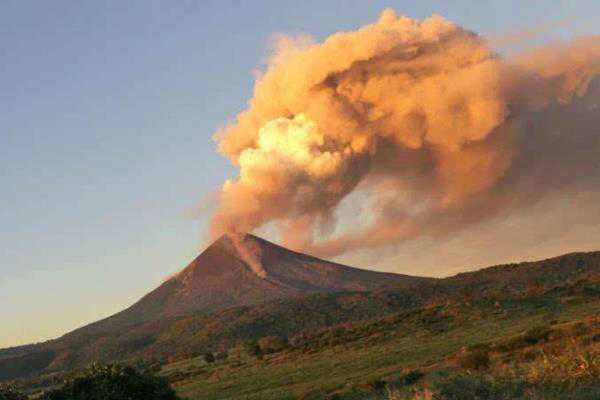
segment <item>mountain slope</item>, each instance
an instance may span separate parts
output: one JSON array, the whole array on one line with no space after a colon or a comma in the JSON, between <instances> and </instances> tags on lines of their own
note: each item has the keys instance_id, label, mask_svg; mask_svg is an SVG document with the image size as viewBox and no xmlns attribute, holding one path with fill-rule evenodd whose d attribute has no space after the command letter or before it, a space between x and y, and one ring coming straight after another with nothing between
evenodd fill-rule
<instances>
[{"instance_id":1,"label":"mountain slope","mask_svg":"<svg viewBox=\"0 0 600 400\"><path fill-rule=\"evenodd\" d=\"M430 278L423 278L404 275L363 270L327 261L292 251L250 234L240 235L225 235L213 243L182 271L145 296L139 301L120 313L80 329L76 332L96 333L143 322L182 315L194 312L213 312L231 307L257 304L277 299L292 298L317 293L331 293L343 291L368 291L385 286L410 287L434 280Z\"/></svg>"},{"instance_id":2,"label":"mountain slope","mask_svg":"<svg viewBox=\"0 0 600 400\"><path fill-rule=\"evenodd\" d=\"M291 337L349 323L360 323L423 308L455 302L503 298L516 300L534 296L558 296L558 308L564 296L571 297L582 291L587 296L596 296L600 291L600 252L576 253L541 261L492 267L443 279L418 278L365 271L336 264L290 251L248 234L241 239L226 237L215 242L185 269L129 308L113 316L72 332L58 339L24 348L0 351L0 380L79 367L96 360L105 362L142 358L165 358L218 349L225 349L241 341L255 340L268 335Z\"/></svg>"},{"instance_id":3,"label":"mountain slope","mask_svg":"<svg viewBox=\"0 0 600 400\"><path fill-rule=\"evenodd\" d=\"M471 272L460 273L454 276L444 279L446 283L477 288L481 290L492 289L511 291L523 290L527 287L538 287L538 288L558 286L573 283L579 280L588 280L600 278L600 251L594 252L575 252L543 260L517 263L494 266Z\"/></svg>"}]
</instances>

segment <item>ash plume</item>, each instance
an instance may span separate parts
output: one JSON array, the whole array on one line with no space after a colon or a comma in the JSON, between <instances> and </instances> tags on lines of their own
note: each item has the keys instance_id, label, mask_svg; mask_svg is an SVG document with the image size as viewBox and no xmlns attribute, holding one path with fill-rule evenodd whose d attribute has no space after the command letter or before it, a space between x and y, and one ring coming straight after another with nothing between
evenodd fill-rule
<instances>
[{"instance_id":1,"label":"ash plume","mask_svg":"<svg viewBox=\"0 0 600 400\"><path fill-rule=\"evenodd\" d=\"M304 38L281 37L264 71L255 83L254 92L246 110L215 135L220 152L239 168L239 177L225 182L219 194L219 205L210 223L213 238L229 232L250 232L268 223L277 225L285 246L323 256L335 256L351 250L392 245L423 236L446 235L529 205L541 199L574 187L592 190L600 189L598 157L600 150L598 105L600 89L594 79L600 71L600 37L590 37L546 47L507 59L496 53L484 38L436 15L421 21L399 16L387 9L376 22L352 32L335 33L319 44ZM355 217L359 228L343 232L337 230L339 205L353 193L362 192L369 211Z\"/></svg>"}]
</instances>

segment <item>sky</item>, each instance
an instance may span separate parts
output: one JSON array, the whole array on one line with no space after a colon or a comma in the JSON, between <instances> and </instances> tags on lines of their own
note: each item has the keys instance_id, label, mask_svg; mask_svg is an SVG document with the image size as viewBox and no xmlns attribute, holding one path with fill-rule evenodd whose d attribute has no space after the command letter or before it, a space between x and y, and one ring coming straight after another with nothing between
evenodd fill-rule
<instances>
[{"instance_id":1,"label":"sky","mask_svg":"<svg viewBox=\"0 0 600 400\"><path fill-rule=\"evenodd\" d=\"M3 0L0 4L0 316L0 348L55 338L73 329L120 311L191 261L206 244L207 215L197 212L198 204L237 172L215 150L212 134L244 108L252 93L254 74L264 64L267 46L275 33L307 33L320 40L338 30L350 30L373 21L386 6L418 20L437 13L471 30L499 40L540 27L525 45L595 33L594 24L600 14L599 1L310 1L104 1L90 2L62 1L44 2ZM528 253L516 253L507 248L502 259L482 258L474 246L459 235L432 254L429 243L411 243L402 255L358 256L346 262L375 269L423 275L445 275L488 262L535 257L547 252L565 237L552 237ZM593 225L583 233L567 236L575 248L593 248L600 233ZM439 269L435 257L445 258L463 248L449 269ZM528 233L531 229L515 220L503 222L502 226ZM568 217L573 224L586 218L575 213ZM517 43L502 50L508 52L523 44Z\"/></svg>"}]
</instances>

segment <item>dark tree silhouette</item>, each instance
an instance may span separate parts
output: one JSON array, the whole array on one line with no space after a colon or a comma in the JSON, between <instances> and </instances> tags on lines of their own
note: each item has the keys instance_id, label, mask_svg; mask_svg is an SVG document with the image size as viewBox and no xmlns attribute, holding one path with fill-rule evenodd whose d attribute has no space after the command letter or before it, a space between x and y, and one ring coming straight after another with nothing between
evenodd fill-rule
<instances>
[{"instance_id":1,"label":"dark tree silhouette","mask_svg":"<svg viewBox=\"0 0 600 400\"><path fill-rule=\"evenodd\" d=\"M214 353L208 352L203 355L203 358L206 363L213 363L215 362L215 358L213 354Z\"/></svg>"},{"instance_id":2,"label":"dark tree silhouette","mask_svg":"<svg viewBox=\"0 0 600 400\"><path fill-rule=\"evenodd\" d=\"M177 396L166 380L148 373L139 372L133 368L116 365L93 366L83 375L66 382L63 387L46 393L42 396L42 400L131 400L135 399L152 400L179 400Z\"/></svg>"},{"instance_id":3,"label":"dark tree silhouette","mask_svg":"<svg viewBox=\"0 0 600 400\"><path fill-rule=\"evenodd\" d=\"M0 384L0 400L26 400L26 396L21 393L13 386L8 384L3 384L5 385Z\"/></svg>"}]
</instances>

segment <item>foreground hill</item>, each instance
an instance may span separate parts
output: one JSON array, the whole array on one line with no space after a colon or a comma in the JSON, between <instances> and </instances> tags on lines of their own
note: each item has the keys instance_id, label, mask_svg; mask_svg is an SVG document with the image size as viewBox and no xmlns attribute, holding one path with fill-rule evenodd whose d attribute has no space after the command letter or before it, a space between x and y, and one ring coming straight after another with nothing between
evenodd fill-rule
<instances>
[{"instance_id":1,"label":"foreground hill","mask_svg":"<svg viewBox=\"0 0 600 400\"><path fill-rule=\"evenodd\" d=\"M270 336L295 341L329 328L358 324L450 303L507 300L513 301L533 296L564 296L584 290L600 281L600 252L571 254L543 261L494 267L441 280L406 277L401 275L375 273L342 266L286 250L254 237L247 237L253 243L259 243L263 251L258 258L264 271L258 274L229 239L222 239L210 247L179 275L120 314L70 333L59 339L16 351L0 351L0 379L8 379L20 376L66 370L96 361L154 359L162 363L174 359L182 359L208 351L221 351ZM230 282L236 289L229 294L222 282ZM243 303L227 307L219 304L235 304L234 300ZM213 302L218 297L225 303ZM171 290L170 285L177 286L177 290ZM262 295L256 287L266 291Z\"/></svg>"},{"instance_id":2,"label":"foreground hill","mask_svg":"<svg viewBox=\"0 0 600 400\"><path fill-rule=\"evenodd\" d=\"M409 399L470 400L487 399L524 400L600 400L600 285L580 282L561 291L553 290L519 296L486 296L467 300L451 298L441 304L429 305L365 321L333 326L305 336L293 336L287 346L261 358L230 349L229 357L208 365L201 357L191 357L159 365L161 373L168 377L183 397L190 400L232 399L257 400L301 399L306 400L388 400ZM422 389L421 395L412 396L419 385Z\"/></svg>"}]
</instances>

